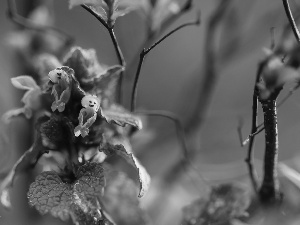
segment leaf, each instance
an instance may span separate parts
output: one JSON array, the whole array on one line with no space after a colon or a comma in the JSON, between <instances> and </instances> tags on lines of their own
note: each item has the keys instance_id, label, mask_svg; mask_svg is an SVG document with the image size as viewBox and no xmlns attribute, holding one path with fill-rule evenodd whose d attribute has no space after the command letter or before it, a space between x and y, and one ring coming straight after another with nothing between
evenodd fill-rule
<instances>
[{"instance_id":1,"label":"leaf","mask_svg":"<svg viewBox=\"0 0 300 225\"><path fill-rule=\"evenodd\" d=\"M104 219L100 211L101 209L97 198L101 196L105 185L105 181L102 164L86 162L84 164L79 166L75 172L75 181L64 178L68 175L58 173L53 171L42 172L30 186L28 194L28 197L30 205L35 207L41 214L49 213L54 216L66 221L70 216L72 218L74 223L79 225L92 224L101 224Z\"/></svg>"},{"instance_id":2,"label":"leaf","mask_svg":"<svg viewBox=\"0 0 300 225\"><path fill-rule=\"evenodd\" d=\"M63 183L61 179L57 173L53 171L48 171L40 174L36 179L30 186L28 194L29 205L33 206L43 215L50 212L52 216L57 217L65 221L69 218L69 210L72 203L72 188L71 184Z\"/></svg>"},{"instance_id":3,"label":"leaf","mask_svg":"<svg viewBox=\"0 0 300 225\"><path fill-rule=\"evenodd\" d=\"M106 109L104 108L102 111L102 115L108 123L115 122L117 125L124 126L128 124L133 126L139 129L142 129L142 123L140 118L139 117L132 114L124 108L120 106L115 105L111 105L110 108Z\"/></svg>"},{"instance_id":4,"label":"leaf","mask_svg":"<svg viewBox=\"0 0 300 225\"><path fill-rule=\"evenodd\" d=\"M150 176L146 170L140 163L136 157L131 153L126 150L123 145L114 145L107 143L102 146L101 145L99 150L103 152L108 156L117 155L123 158L131 165L137 170L139 179L140 187L138 197L143 197L145 193L146 193L150 186L150 182L151 180Z\"/></svg>"},{"instance_id":5,"label":"leaf","mask_svg":"<svg viewBox=\"0 0 300 225\"><path fill-rule=\"evenodd\" d=\"M117 224L130 225L139 225L146 224L146 214L142 208L140 207L140 203L137 197L138 189L137 185L122 172L111 171L106 175L107 179L107 183L104 194L103 198L103 202L107 211L112 217Z\"/></svg>"},{"instance_id":6,"label":"leaf","mask_svg":"<svg viewBox=\"0 0 300 225\"><path fill-rule=\"evenodd\" d=\"M39 87L36 83L34 79L32 77L23 75L24 76L20 76L12 78L11 77L11 81L14 87L15 87L22 90L27 90L38 89Z\"/></svg>"},{"instance_id":7,"label":"leaf","mask_svg":"<svg viewBox=\"0 0 300 225\"><path fill-rule=\"evenodd\" d=\"M115 25L115 21L118 17L123 16L139 7L140 6L139 2L135 0L130 1L126 0L70 0L69 5L70 9L74 7L79 5L84 4L88 5L94 12L98 14L98 16L102 18L111 29Z\"/></svg>"},{"instance_id":8,"label":"leaf","mask_svg":"<svg viewBox=\"0 0 300 225\"><path fill-rule=\"evenodd\" d=\"M25 171L33 165L35 164L38 159L42 154L46 153L46 151L42 145L40 137L38 136L35 143L34 143L32 147L23 154L14 165L10 171L3 180L0 184L0 196L1 204L5 207L9 208L10 206L9 189L13 187L14 180L16 176L20 173Z\"/></svg>"}]
</instances>

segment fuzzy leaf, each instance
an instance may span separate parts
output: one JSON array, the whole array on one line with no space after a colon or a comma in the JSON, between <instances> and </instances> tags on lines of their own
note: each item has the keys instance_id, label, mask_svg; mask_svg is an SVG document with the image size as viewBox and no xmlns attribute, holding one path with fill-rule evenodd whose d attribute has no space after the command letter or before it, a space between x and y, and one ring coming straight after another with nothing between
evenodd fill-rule
<instances>
[{"instance_id":1,"label":"fuzzy leaf","mask_svg":"<svg viewBox=\"0 0 300 225\"><path fill-rule=\"evenodd\" d=\"M150 176L146 170L140 163L136 157L131 153L126 150L123 145L112 145L108 143L104 144L106 145L100 147L100 151L102 151L108 156L117 155L123 158L131 165L137 170L139 179L140 187L138 197L143 197L145 193L146 193L150 186L150 182L151 180Z\"/></svg>"},{"instance_id":2,"label":"fuzzy leaf","mask_svg":"<svg viewBox=\"0 0 300 225\"><path fill-rule=\"evenodd\" d=\"M78 167L74 174L76 179L73 183L64 178L63 174L59 174L53 171L42 172L30 186L28 194L29 203L37 209L42 214L49 213L54 216L66 221L70 216L73 220L73 222L79 225L92 224L100 224L103 219L102 215L100 211L101 209L97 198L101 196L105 184L105 180L102 166L101 164L86 162L86 163Z\"/></svg>"},{"instance_id":3,"label":"fuzzy leaf","mask_svg":"<svg viewBox=\"0 0 300 225\"><path fill-rule=\"evenodd\" d=\"M6 207L10 207L9 189L13 186L13 183L15 178L19 173L23 172L35 164L39 157L46 152L41 142L40 137L38 137L37 140L30 149L25 152L18 160L14 165L10 171L2 181L1 180L0 187L0 196L1 204Z\"/></svg>"},{"instance_id":4,"label":"fuzzy leaf","mask_svg":"<svg viewBox=\"0 0 300 225\"><path fill-rule=\"evenodd\" d=\"M137 198L138 188L136 184L124 174L120 172L111 172L107 174L107 183L104 194L103 199L104 204L108 212L112 217L117 224L130 225L139 225L146 224L146 217L145 212L141 209L139 201Z\"/></svg>"},{"instance_id":5,"label":"fuzzy leaf","mask_svg":"<svg viewBox=\"0 0 300 225\"><path fill-rule=\"evenodd\" d=\"M30 186L29 190L28 195L29 202L31 206L35 206L36 208L42 215L50 212L52 216L57 217L63 220L67 220L69 217L69 209L72 203L72 188L71 184L63 183L61 179L57 173L53 171L48 171L40 174L36 179Z\"/></svg>"},{"instance_id":6,"label":"fuzzy leaf","mask_svg":"<svg viewBox=\"0 0 300 225\"><path fill-rule=\"evenodd\" d=\"M124 108L120 106L115 105L111 105L110 108L102 110L102 115L106 120L109 123L113 122L117 124L117 125L124 126L128 124L133 126L139 129L142 129L142 123L140 118L139 117L132 114Z\"/></svg>"},{"instance_id":7,"label":"fuzzy leaf","mask_svg":"<svg viewBox=\"0 0 300 225\"><path fill-rule=\"evenodd\" d=\"M25 76L20 76L12 78L11 77L11 81L14 87L15 87L22 90L27 90L38 89L39 87L36 83L34 79L32 77L23 75Z\"/></svg>"}]
</instances>

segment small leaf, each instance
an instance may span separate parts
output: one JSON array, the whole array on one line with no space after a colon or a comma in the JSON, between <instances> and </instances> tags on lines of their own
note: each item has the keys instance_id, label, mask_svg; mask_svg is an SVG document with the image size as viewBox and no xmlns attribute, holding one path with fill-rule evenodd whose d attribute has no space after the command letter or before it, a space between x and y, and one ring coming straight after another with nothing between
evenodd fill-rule
<instances>
[{"instance_id":1,"label":"small leaf","mask_svg":"<svg viewBox=\"0 0 300 225\"><path fill-rule=\"evenodd\" d=\"M7 207L11 206L10 205L8 192L9 190L13 185L14 180L17 175L19 175L19 173L23 172L35 164L39 157L46 152L42 145L40 137L38 136L35 143L34 143L32 147L23 154L14 165L10 171L3 180L0 184L0 194L1 204Z\"/></svg>"},{"instance_id":2,"label":"small leaf","mask_svg":"<svg viewBox=\"0 0 300 225\"><path fill-rule=\"evenodd\" d=\"M140 163L137 158L132 154L134 153L127 152L123 145L112 145L108 143L107 143L103 146L101 146L99 150L104 152L107 156L117 155L123 158L131 165L137 170L139 179L140 187L139 193L138 197L143 197L149 188L151 179L150 176L146 170Z\"/></svg>"},{"instance_id":3,"label":"small leaf","mask_svg":"<svg viewBox=\"0 0 300 225\"><path fill-rule=\"evenodd\" d=\"M128 124L133 126L139 129L142 129L142 124L141 119L137 116L132 114L124 108L120 106L115 105L111 105L110 108L102 110L102 115L106 120L109 123L113 122L117 124L117 125L124 126Z\"/></svg>"},{"instance_id":4,"label":"small leaf","mask_svg":"<svg viewBox=\"0 0 300 225\"><path fill-rule=\"evenodd\" d=\"M32 77L23 75L25 76L20 76L12 78L11 77L11 81L13 85L13 86L19 89L26 90L38 89L39 87L36 83L34 79Z\"/></svg>"}]
</instances>

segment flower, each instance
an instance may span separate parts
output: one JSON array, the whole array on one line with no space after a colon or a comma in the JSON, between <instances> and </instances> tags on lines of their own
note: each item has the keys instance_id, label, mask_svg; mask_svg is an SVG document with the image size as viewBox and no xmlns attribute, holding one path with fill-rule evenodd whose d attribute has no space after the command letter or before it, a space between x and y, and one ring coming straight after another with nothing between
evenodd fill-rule
<instances>
[{"instance_id":1,"label":"flower","mask_svg":"<svg viewBox=\"0 0 300 225\"><path fill-rule=\"evenodd\" d=\"M53 70L49 72L48 76L51 82L53 83L52 90L51 94L54 95L55 99L53 103L52 102L51 110L54 112L57 108L59 112L63 112L65 108L65 104L69 101L71 94L71 89L72 79L70 75L70 74L75 72L73 70L67 67L61 67Z\"/></svg>"},{"instance_id":2,"label":"flower","mask_svg":"<svg viewBox=\"0 0 300 225\"><path fill-rule=\"evenodd\" d=\"M97 111L99 110L100 106L100 100L97 96L93 95L86 95L86 96L82 98L81 103L84 108L80 110L79 117L78 116L79 124L79 125L75 127L74 132L74 133L77 138L80 134L83 137L87 136L89 132L89 127L96 121L97 115Z\"/></svg>"}]
</instances>

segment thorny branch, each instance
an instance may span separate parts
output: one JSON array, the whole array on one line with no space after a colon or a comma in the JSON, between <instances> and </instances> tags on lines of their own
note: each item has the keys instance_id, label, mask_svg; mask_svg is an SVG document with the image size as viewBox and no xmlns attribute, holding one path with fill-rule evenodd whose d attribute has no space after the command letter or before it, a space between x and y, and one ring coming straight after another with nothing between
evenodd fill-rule
<instances>
[{"instance_id":1,"label":"thorny branch","mask_svg":"<svg viewBox=\"0 0 300 225\"><path fill-rule=\"evenodd\" d=\"M163 41L171 35L177 31L185 27L189 26L198 25L196 26L200 25L200 13L198 13L197 18L195 21L185 23L179 26L165 35L151 46L147 49L143 49L141 53L140 54L140 58L134 81L131 97L131 112L134 112L136 108L136 104L137 92L138 85L141 69L145 58L147 54Z\"/></svg>"}]
</instances>

